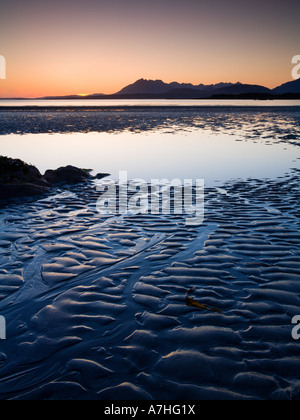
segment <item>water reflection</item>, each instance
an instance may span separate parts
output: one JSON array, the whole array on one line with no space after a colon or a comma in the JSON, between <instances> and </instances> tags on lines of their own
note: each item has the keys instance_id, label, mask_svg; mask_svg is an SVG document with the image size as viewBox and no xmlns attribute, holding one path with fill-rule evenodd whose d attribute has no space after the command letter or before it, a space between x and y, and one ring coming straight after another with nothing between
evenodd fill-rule
<instances>
[{"instance_id":1,"label":"water reflection","mask_svg":"<svg viewBox=\"0 0 300 420\"><path fill-rule=\"evenodd\" d=\"M243 99L239 100L227 99L229 100L211 99L200 99L198 100L194 99L186 100L182 99L178 100L164 99L99 99L95 100L91 99L59 99L55 100L23 99L2 99L0 102L0 107L4 107L8 106L19 107L33 106L38 107L46 107L57 106L62 107L66 106L79 107L83 107L90 106L94 107L135 106L166 106L164 107L176 106L180 107L185 106L236 106L240 107L249 106L262 107L269 106L273 107L278 106L300 106L300 100L247 100Z\"/></svg>"},{"instance_id":2,"label":"water reflection","mask_svg":"<svg viewBox=\"0 0 300 420\"><path fill-rule=\"evenodd\" d=\"M47 169L71 164L83 168L90 168L97 172L106 172L111 173L113 178L117 179L120 170L128 170L128 178L142 178L149 181L153 178L172 178L189 179L204 178L207 185L213 185L217 179L223 181L234 178L274 178L282 175L289 171L291 167L299 167L298 147L292 144L276 143L267 143L261 139L246 141L237 136L226 134L214 134L195 129L186 132L172 134L164 132L134 134L129 132L115 134L105 133L48 134L9 135L0 137L0 149L2 155L19 158L38 167L43 174Z\"/></svg>"}]
</instances>

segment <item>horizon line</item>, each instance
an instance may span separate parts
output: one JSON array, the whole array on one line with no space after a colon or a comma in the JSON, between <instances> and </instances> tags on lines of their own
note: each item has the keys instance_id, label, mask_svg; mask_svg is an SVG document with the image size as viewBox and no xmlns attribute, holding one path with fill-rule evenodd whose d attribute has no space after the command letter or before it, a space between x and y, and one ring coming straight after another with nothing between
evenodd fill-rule
<instances>
[{"instance_id":1,"label":"horizon line","mask_svg":"<svg viewBox=\"0 0 300 420\"><path fill-rule=\"evenodd\" d=\"M192 85L191 89L196 88L201 85L206 87L211 86L215 86L219 84L229 84L234 86L239 84L244 85L254 86L258 86L266 88L272 91L276 88L288 83L298 80L299 79L295 79L289 80L278 85L274 87L270 87L260 84L253 83L235 82L225 82L221 81L221 82L205 84L203 83L194 84L190 82L178 82L174 80L171 82L165 82L161 79L157 78L158 79L150 79L142 77L135 80L135 81L124 86L119 90L113 93L81 93L70 93L53 95L33 96L20 96L0 97L0 99L30 99L35 100L33 99L55 98L71 96L76 96L84 98L95 95L104 96L110 96L117 95L121 91L127 87L133 85L139 81L143 80L149 82L162 82L168 85L175 83L180 84L178 85L183 85L187 84Z\"/></svg>"}]
</instances>

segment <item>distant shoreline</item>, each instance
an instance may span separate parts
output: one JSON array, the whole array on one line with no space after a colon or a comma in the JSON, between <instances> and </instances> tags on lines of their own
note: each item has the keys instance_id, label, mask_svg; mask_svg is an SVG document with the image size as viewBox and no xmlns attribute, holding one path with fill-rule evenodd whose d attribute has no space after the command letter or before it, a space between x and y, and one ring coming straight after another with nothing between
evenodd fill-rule
<instances>
[{"instance_id":1,"label":"distant shoreline","mask_svg":"<svg viewBox=\"0 0 300 420\"><path fill-rule=\"evenodd\" d=\"M63 96L59 96L36 98L0 98L1 101L21 100L28 101L32 100L37 101L50 100L82 100L86 101L97 100L171 100L179 100L177 101L185 100L189 100L193 101L200 100L300 100L300 93L290 93L278 95L268 94L262 94L244 93L246 94L230 95L214 95L207 97L190 97L186 96L180 97L169 97L166 95L155 95L151 94L143 95L112 95L90 96L85 97L77 95Z\"/></svg>"},{"instance_id":2,"label":"distant shoreline","mask_svg":"<svg viewBox=\"0 0 300 420\"><path fill-rule=\"evenodd\" d=\"M215 110L226 108L247 108L248 110L267 109L274 110L278 108L293 109L300 107L300 96L299 99L279 99L271 98L273 99L230 98L188 99L175 99L171 100L165 99L112 99L104 100L92 99L80 101L69 99L8 99L4 100L0 99L0 113L12 111L35 111L39 112L56 111L74 111L79 112L95 110L108 110L115 111L130 110L165 111L166 109L173 110L187 109L191 111L202 110L206 109Z\"/></svg>"}]
</instances>

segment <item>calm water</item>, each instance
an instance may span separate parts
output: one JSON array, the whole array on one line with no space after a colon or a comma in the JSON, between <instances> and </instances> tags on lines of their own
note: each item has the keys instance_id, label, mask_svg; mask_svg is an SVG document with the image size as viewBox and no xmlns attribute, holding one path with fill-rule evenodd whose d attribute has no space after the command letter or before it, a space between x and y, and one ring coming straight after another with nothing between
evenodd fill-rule
<instances>
[{"instance_id":1,"label":"calm water","mask_svg":"<svg viewBox=\"0 0 300 420\"><path fill-rule=\"evenodd\" d=\"M38 167L43 174L47 169L71 164L78 167L92 169L96 172L107 172L117 179L119 171L128 170L128 178L142 178L148 181L154 178L204 179L207 185L238 178L274 178L284 175L293 168L299 168L300 110L300 101L140 101L85 100L69 101L36 101L26 101L26 105L35 105L47 107L50 105L61 106L55 110L45 108L36 110L21 108L25 101L0 101L0 105L7 104L20 106L20 110L0 110L0 154L21 159ZM79 109L80 105L100 105L108 108ZM63 106L72 106L73 108L64 110Z\"/></svg>"},{"instance_id":2,"label":"calm water","mask_svg":"<svg viewBox=\"0 0 300 420\"><path fill-rule=\"evenodd\" d=\"M145 99L139 100L135 99L131 100L127 99L122 100L118 99L115 100L111 99L95 100L91 99L63 100L46 100L28 99L24 100L16 99L17 100L12 99L10 100L0 100L0 107L11 106L16 106L20 107L29 106L45 107L54 106L76 106L80 107L85 106L131 106L208 106L279 106L300 106L300 100L207 100L203 99L199 100L154 100Z\"/></svg>"},{"instance_id":3,"label":"calm water","mask_svg":"<svg viewBox=\"0 0 300 420\"><path fill-rule=\"evenodd\" d=\"M1 154L20 158L37 166L42 173L49 169L70 164L83 168L90 168L97 172L106 172L111 174L113 178L117 178L119 170L127 170L129 178L142 178L148 180L158 177L189 179L204 178L207 185L212 185L218 180L222 181L237 178L273 178L284 175L292 167L299 167L299 158L298 147L279 143L270 145L262 141L239 141L235 136L227 135L202 134L198 129L185 134L151 133L143 133L139 134L127 133L112 134L108 133L46 134L9 135L0 137L0 146Z\"/></svg>"}]
</instances>

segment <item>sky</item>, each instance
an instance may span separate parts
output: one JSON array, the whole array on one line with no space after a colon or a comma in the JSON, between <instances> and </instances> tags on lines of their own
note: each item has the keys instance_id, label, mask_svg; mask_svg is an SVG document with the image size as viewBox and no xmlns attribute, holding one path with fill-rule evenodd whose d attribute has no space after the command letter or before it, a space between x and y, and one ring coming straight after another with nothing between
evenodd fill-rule
<instances>
[{"instance_id":1,"label":"sky","mask_svg":"<svg viewBox=\"0 0 300 420\"><path fill-rule=\"evenodd\" d=\"M0 97L38 97L52 95L103 93L108 94L115 93L138 79L160 79L168 83L173 81L197 84L210 84L223 82L259 84L272 88L292 79L292 57L300 54L300 0L95 0L0 0L0 54L6 58L6 80L0 80Z\"/></svg>"}]
</instances>

